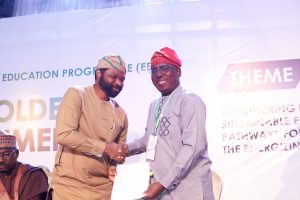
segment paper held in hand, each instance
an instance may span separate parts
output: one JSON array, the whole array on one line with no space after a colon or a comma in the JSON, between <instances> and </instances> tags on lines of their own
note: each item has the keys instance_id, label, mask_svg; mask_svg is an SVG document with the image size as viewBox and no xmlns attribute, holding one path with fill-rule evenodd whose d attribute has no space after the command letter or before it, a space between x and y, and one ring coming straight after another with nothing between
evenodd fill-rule
<instances>
[{"instance_id":1,"label":"paper held in hand","mask_svg":"<svg viewBox=\"0 0 300 200\"><path fill-rule=\"evenodd\" d=\"M147 189L149 185L149 178L150 170L149 163L147 162L139 162L141 163L136 163L122 164L117 166L117 174L114 181L112 193L111 200L134 200L142 198L144 196L143 194Z\"/></svg>"}]
</instances>

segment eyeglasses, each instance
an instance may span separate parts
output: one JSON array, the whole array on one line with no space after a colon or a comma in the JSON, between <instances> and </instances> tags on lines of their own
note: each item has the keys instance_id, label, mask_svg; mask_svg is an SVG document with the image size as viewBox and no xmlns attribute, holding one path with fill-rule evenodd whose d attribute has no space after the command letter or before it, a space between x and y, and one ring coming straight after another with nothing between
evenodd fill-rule
<instances>
[{"instance_id":1,"label":"eyeglasses","mask_svg":"<svg viewBox=\"0 0 300 200\"><path fill-rule=\"evenodd\" d=\"M153 75L157 75L158 71L160 71L162 73L166 73L170 71L170 70L175 68L174 66L170 65L162 65L156 68L151 68L151 74Z\"/></svg>"},{"instance_id":2,"label":"eyeglasses","mask_svg":"<svg viewBox=\"0 0 300 200\"><path fill-rule=\"evenodd\" d=\"M12 155L16 152L14 151L10 151L12 152L7 152L0 154L0 156L3 160L7 160L12 157Z\"/></svg>"}]
</instances>

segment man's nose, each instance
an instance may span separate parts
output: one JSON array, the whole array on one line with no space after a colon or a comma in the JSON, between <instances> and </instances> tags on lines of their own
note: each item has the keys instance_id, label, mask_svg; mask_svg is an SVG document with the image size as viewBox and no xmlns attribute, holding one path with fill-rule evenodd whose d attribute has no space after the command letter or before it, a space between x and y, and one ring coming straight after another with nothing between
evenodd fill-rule
<instances>
[{"instance_id":1,"label":"man's nose","mask_svg":"<svg viewBox=\"0 0 300 200\"><path fill-rule=\"evenodd\" d=\"M157 68L157 71L156 76L161 76L163 73L163 71L159 68Z\"/></svg>"}]
</instances>

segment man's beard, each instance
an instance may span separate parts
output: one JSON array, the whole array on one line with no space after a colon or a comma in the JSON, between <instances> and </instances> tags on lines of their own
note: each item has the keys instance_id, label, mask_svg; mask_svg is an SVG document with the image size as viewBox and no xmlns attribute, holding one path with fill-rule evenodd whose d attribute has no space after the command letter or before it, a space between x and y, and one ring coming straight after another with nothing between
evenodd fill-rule
<instances>
[{"instance_id":1,"label":"man's beard","mask_svg":"<svg viewBox=\"0 0 300 200\"><path fill-rule=\"evenodd\" d=\"M107 95L110 97L114 98L115 97L121 92L122 88L123 87L118 87L119 91L118 91L113 90L113 88L111 84L109 84L106 82L105 81L103 76L101 76L99 81L98 83L100 87L106 94Z\"/></svg>"}]
</instances>

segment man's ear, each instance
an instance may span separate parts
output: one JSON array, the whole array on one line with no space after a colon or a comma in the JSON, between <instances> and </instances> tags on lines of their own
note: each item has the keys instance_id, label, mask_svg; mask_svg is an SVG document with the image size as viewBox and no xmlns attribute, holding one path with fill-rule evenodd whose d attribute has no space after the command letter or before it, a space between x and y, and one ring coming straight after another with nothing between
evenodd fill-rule
<instances>
[{"instance_id":1,"label":"man's ear","mask_svg":"<svg viewBox=\"0 0 300 200\"><path fill-rule=\"evenodd\" d=\"M181 75L181 68L176 68L176 72L179 78Z\"/></svg>"},{"instance_id":2,"label":"man's ear","mask_svg":"<svg viewBox=\"0 0 300 200\"><path fill-rule=\"evenodd\" d=\"M96 69L95 74L95 82L98 83L100 79L101 75L101 71L98 69Z\"/></svg>"},{"instance_id":3,"label":"man's ear","mask_svg":"<svg viewBox=\"0 0 300 200\"><path fill-rule=\"evenodd\" d=\"M20 157L19 156L19 150L17 149L15 153L16 154L16 158Z\"/></svg>"}]
</instances>

